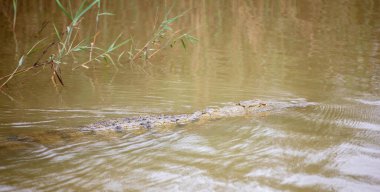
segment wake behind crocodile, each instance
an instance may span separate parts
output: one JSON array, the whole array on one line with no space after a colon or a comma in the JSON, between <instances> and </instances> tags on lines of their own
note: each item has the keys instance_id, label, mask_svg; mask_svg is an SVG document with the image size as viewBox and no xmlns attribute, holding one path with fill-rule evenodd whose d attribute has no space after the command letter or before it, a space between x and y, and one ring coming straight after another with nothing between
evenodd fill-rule
<instances>
[{"instance_id":1,"label":"wake behind crocodile","mask_svg":"<svg viewBox=\"0 0 380 192\"><path fill-rule=\"evenodd\" d=\"M0 146L4 146L8 144L37 142L38 143L55 143L72 139L87 135L106 135L142 131L148 131L154 129L181 126L197 122L198 123L202 123L213 120L258 114L264 112L283 110L287 108L304 107L315 105L315 103L306 101L305 99L293 99L291 100L278 100L272 101L252 100L242 101L234 103L227 103L226 105L219 107L211 107L191 113L187 114L167 115L163 114L157 115L146 115L129 117L102 121L98 122L82 127L70 129L42 131L27 135L10 135L0 140Z\"/></svg>"}]
</instances>

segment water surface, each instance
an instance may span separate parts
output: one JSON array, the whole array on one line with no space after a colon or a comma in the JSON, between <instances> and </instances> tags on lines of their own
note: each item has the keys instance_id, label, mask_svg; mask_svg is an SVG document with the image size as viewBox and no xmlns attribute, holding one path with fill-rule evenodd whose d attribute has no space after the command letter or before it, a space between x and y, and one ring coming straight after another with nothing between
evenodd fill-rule
<instances>
[{"instance_id":1,"label":"water surface","mask_svg":"<svg viewBox=\"0 0 380 192\"><path fill-rule=\"evenodd\" d=\"M128 190L155 191L380 191L380 5L378 1L187 1L180 2L159 1L111 1L102 8L116 15L102 18L99 27L102 31L98 43L105 44L112 41L122 31L128 36L133 36L136 44L142 47L151 35L157 11L160 16L173 4L171 17L190 9L184 17L172 26L175 30L182 29L199 38L199 42L184 50L180 46L162 51L148 63L129 64L126 56L117 68L101 63L96 64L90 69L70 70L76 62L69 62L61 69L65 86L55 88L50 79L50 72L36 70L13 79L0 95L0 136L2 143L0 153L0 191L91 191L124 191ZM63 129L71 129L101 120L146 114L175 114L190 113L208 106L220 106L227 102L254 99L269 100L294 99L303 98L318 105L301 108L295 108L166 129L151 130L110 136L88 136L76 138L46 137L45 133ZM0 16L1 31L0 64L0 76L10 73L17 64L17 54L24 51L40 38L38 32L45 21L62 24L66 22L53 1L30 3L22 0L19 9L15 41L5 13ZM22 139L20 145L7 145L7 140L20 136L42 137L38 143ZM82 28L94 29L95 21L82 23ZM40 36L52 32L52 27L49 23ZM94 31L84 29L80 35L85 36Z\"/></svg>"}]
</instances>

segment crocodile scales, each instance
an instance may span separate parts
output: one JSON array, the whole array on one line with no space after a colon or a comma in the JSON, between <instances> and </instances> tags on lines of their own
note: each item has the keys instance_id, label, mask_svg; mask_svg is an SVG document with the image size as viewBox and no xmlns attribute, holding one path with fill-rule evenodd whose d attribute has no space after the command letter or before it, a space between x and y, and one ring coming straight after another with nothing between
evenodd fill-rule
<instances>
[{"instance_id":1,"label":"crocodile scales","mask_svg":"<svg viewBox=\"0 0 380 192\"><path fill-rule=\"evenodd\" d=\"M251 115L258 114L265 112L282 110L287 108L304 107L315 105L315 103L306 101L305 99L294 99L290 100L269 100L271 101L253 100L242 101L235 103L229 103L223 106L208 108L188 114L168 115L149 115L137 116L101 121L81 127L69 129L55 130L46 130L31 132L26 135L17 133L13 134L0 136L0 148L6 147L9 145L17 145L31 143L49 144L62 142L83 136L90 135L110 135L122 133L147 131L159 128L172 127L189 124L195 122L201 123L217 119Z\"/></svg>"},{"instance_id":2,"label":"crocodile scales","mask_svg":"<svg viewBox=\"0 0 380 192\"><path fill-rule=\"evenodd\" d=\"M190 114L168 115L150 115L130 117L118 119L102 121L87 126L80 129L82 131L95 131L106 130L123 131L139 129L151 129L159 127L167 127L179 125L185 125L193 122L213 120L223 118L243 116L262 112L271 111L294 107L305 107L315 104L302 99L294 99L296 100L280 101L270 101L252 100L242 101L235 103L230 103L221 107L207 108Z\"/></svg>"}]
</instances>

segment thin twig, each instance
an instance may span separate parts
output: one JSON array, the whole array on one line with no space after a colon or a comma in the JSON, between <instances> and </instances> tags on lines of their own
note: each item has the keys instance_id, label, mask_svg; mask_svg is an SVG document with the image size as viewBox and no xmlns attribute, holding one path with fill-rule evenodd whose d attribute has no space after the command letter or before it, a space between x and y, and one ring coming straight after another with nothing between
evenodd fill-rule
<instances>
[{"instance_id":1,"label":"thin twig","mask_svg":"<svg viewBox=\"0 0 380 192\"><path fill-rule=\"evenodd\" d=\"M89 61L93 60L92 59L92 55L94 46L96 41L96 37L98 36L100 32L98 32L94 35L93 39L93 43L92 41L90 51L89 57Z\"/></svg>"},{"instance_id":2,"label":"thin twig","mask_svg":"<svg viewBox=\"0 0 380 192\"><path fill-rule=\"evenodd\" d=\"M14 75L17 71L20 66L19 64L14 71L10 74L8 79L0 86L0 89L6 84L8 83L10 79L12 79Z\"/></svg>"},{"instance_id":3,"label":"thin twig","mask_svg":"<svg viewBox=\"0 0 380 192\"><path fill-rule=\"evenodd\" d=\"M0 92L6 96L12 101L15 102L16 100L8 94L2 90L0 88Z\"/></svg>"}]
</instances>

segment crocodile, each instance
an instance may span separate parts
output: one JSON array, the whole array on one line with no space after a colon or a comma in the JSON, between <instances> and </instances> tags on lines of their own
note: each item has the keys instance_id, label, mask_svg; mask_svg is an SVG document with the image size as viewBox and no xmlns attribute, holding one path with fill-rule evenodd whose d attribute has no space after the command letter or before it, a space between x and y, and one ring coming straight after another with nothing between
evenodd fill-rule
<instances>
[{"instance_id":1,"label":"crocodile","mask_svg":"<svg viewBox=\"0 0 380 192\"><path fill-rule=\"evenodd\" d=\"M210 107L193 113L172 115L145 115L122 118L102 121L94 123L81 127L71 129L43 131L29 135L11 135L6 137L5 141L0 141L0 146L4 146L5 142L21 142L26 143L34 142L43 143L56 142L62 140L66 140L84 135L104 135L144 131L160 128L164 128L187 125L188 124L197 122L201 123L217 119L244 116L285 109L295 107L306 107L311 105L315 105L315 103L306 101L305 99L293 99L291 100L282 100L272 101L252 100L242 101L234 103L227 103L226 105L219 107Z\"/></svg>"},{"instance_id":2,"label":"crocodile","mask_svg":"<svg viewBox=\"0 0 380 192\"><path fill-rule=\"evenodd\" d=\"M168 115L148 115L109 120L99 122L80 128L80 131L84 132L111 131L121 132L130 130L145 129L151 129L159 127L170 127L178 125L185 125L194 122L201 122L229 117L235 117L248 115L262 112L278 110L293 107L305 107L314 104L303 99L295 99L297 100L283 101L270 101L252 100L242 101L235 103L228 103L227 105L220 107L210 107L190 114Z\"/></svg>"}]
</instances>

